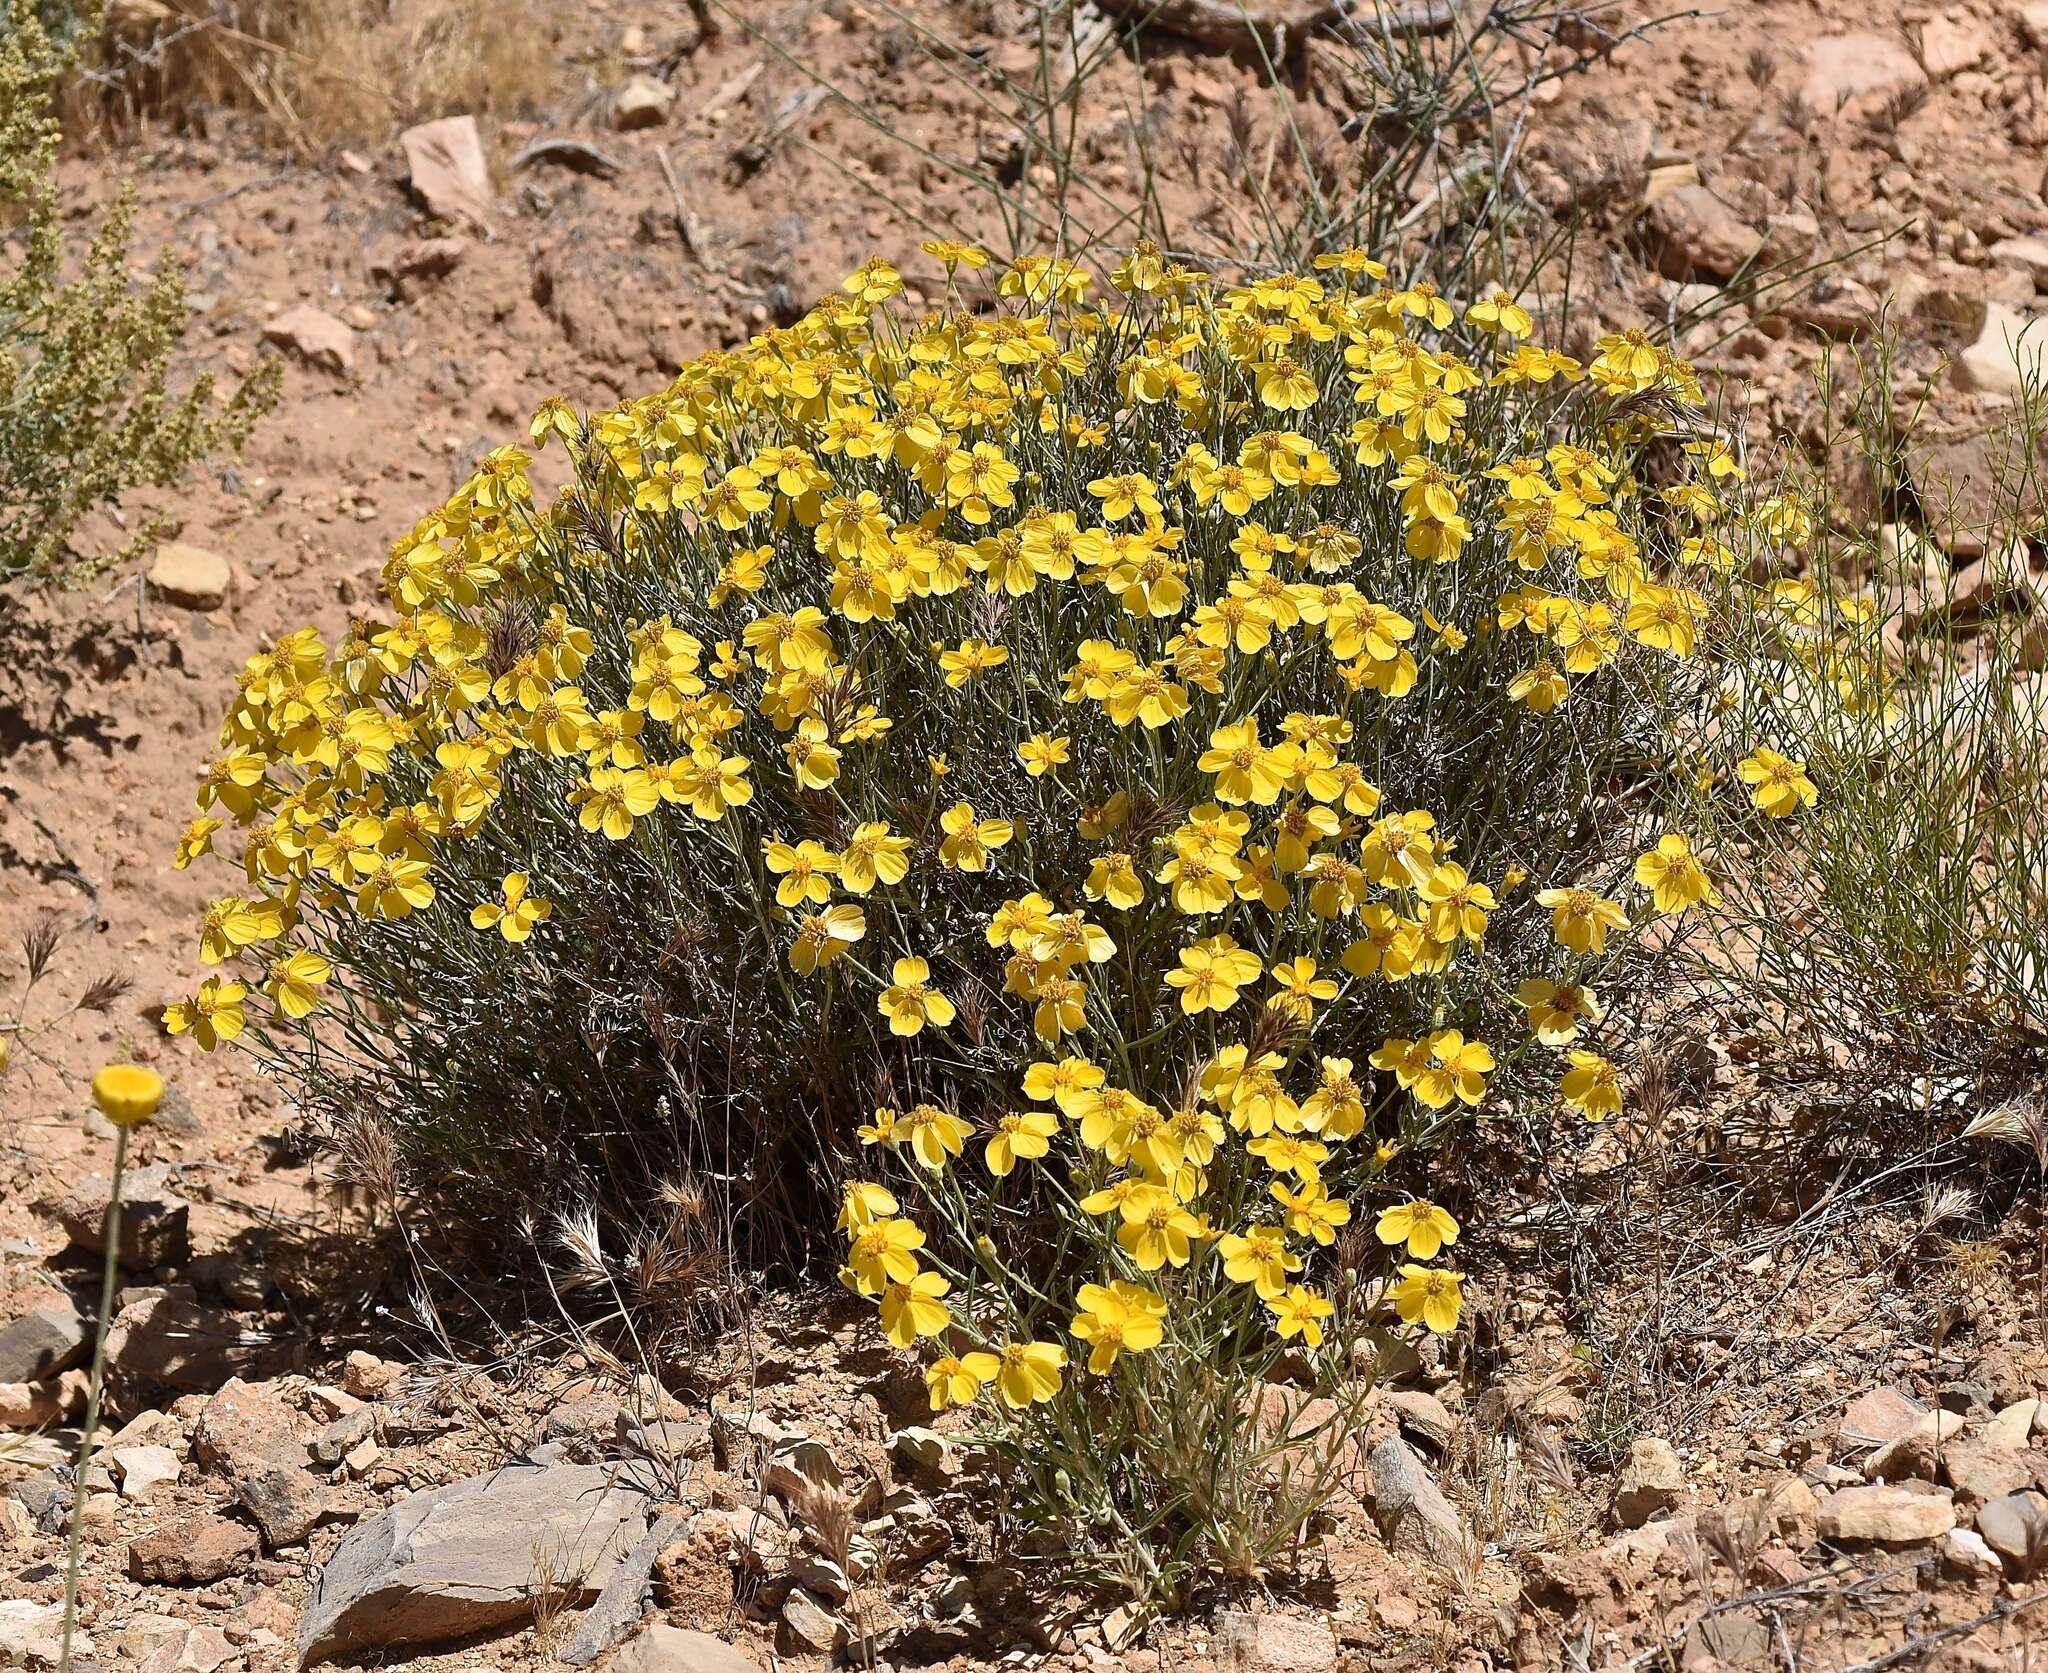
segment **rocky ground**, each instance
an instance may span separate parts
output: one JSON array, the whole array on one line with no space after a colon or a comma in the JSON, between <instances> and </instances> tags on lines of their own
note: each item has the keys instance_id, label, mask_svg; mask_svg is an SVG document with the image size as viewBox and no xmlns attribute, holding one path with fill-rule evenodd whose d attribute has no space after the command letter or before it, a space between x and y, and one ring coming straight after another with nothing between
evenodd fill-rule
<instances>
[{"instance_id":1,"label":"rocky ground","mask_svg":"<svg viewBox=\"0 0 2048 1673\"><path fill-rule=\"evenodd\" d=\"M288 1104L244 1062L166 1040L155 1019L186 986L201 888L167 863L234 669L267 637L370 608L388 544L552 392L591 405L653 384L686 355L787 317L868 254L975 227L987 204L949 163L1025 168L997 77L1030 74L1036 16L1014 5L890 7L838 0L705 30L686 6L590 4L561 25L562 83L544 109L453 117L375 147L290 154L240 116L158 122L64 168L80 213L137 180L143 257L167 250L189 265L200 363L230 382L270 353L285 359L285 403L237 465L123 513L168 512L178 538L138 574L0 606L0 1005L54 1026L17 1046L0 1104L0 1666L50 1660L112 1132L86 1107L82 1074L117 1053L157 1063L174 1096L142 1138L114 1327L111 1435L87 1476L84 1624L95 1666L200 1672L294 1666L301 1656L428 1668L613 1663L634 1673L815 1665L1298 1668L2035 1668L2048 1634L2048 1375L2031 1203L1976 1233L1993 1257L1927 1286L1910 1215L1730 1245L1670 1295L1686 1326L1627 1402L1577 1345L1591 1331L1568 1274L1494 1264L1487 1341L1396 1369L1340 1455L1344 1489L1289 1577L1162 1623L1044 1587L988 1473L857 1316L813 1295L771 1297L650 1385L594 1347L490 1331L487 1306L437 1330L434 1300L482 1275L425 1270L425 1248L312 1156ZM1676 323L1729 410L1827 470L1842 521L1889 528L1982 610L2032 608L2041 552L1984 551L1994 439L2048 310L2048 9L1747 0L1736 15L1684 16L1539 95L1515 167L1543 213L1582 218L1591 327ZM1134 109L1165 168L1159 203L1198 251L1240 242L1245 157L1272 156L1284 119L1339 155L1354 102L1341 69L1311 43L1274 87L1258 56L1155 28L1092 81L1076 145L1108 203L1135 190ZM1881 497L1837 426L1857 389L1918 412L1907 491ZM1825 337L1868 349L1880 313L1895 327L1887 355L1816 395ZM1677 1113L1684 1131L1717 1129L1737 1085L1724 1071ZM966 83L933 70L925 30L975 47ZM17 940L46 921L64 933L39 982ZM1826 258L1817 283L1761 287L1755 273ZM69 1010L106 976L131 985L77 1016ZM1588 1182L1616 1163L1597 1149L1577 1159Z\"/></svg>"}]
</instances>

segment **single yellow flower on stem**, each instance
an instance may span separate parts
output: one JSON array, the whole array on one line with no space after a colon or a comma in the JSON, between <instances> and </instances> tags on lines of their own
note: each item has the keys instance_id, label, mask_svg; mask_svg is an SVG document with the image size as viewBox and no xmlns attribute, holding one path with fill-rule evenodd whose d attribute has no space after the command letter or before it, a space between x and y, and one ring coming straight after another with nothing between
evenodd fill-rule
<instances>
[{"instance_id":1,"label":"single yellow flower on stem","mask_svg":"<svg viewBox=\"0 0 2048 1673\"><path fill-rule=\"evenodd\" d=\"M886 1187L871 1181L849 1181L844 1185L842 1205L836 1229L857 1236L870 1226L896 1215L899 1207L898 1200Z\"/></svg>"},{"instance_id":2,"label":"single yellow flower on stem","mask_svg":"<svg viewBox=\"0 0 2048 1673\"><path fill-rule=\"evenodd\" d=\"M1350 1222L1351 1204L1343 1198L1331 1198L1320 1181L1306 1183L1297 1191L1291 1189L1285 1179L1271 1182L1269 1193L1287 1212L1287 1227L1298 1236L1311 1238L1318 1244L1327 1247L1334 1243L1338 1229Z\"/></svg>"},{"instance_id":3,"label":"single yellow flower on stem","mask_svg":"<svg viewBox=\"0 0 2048 1673\"><path fill-rule=\"evenodd\" d=\"M1121 1352L1141 1353L1159 1345L1164 1336L1165 1300L1149 1288L1125 1281L1115 1281L1108 1285L1084 1284L1077 1293L1079 1310L1070 1327L1073 1334L1091 1345L1088 1369L1095 1374L1104 1374L1112 1368Z\"/></svg>"},{"instance_id":4,"label":"single yellow flower on stem","mask_svg":"<svg viewBox=\"0 0 2048 1673\"><path fill-rule=\"evenodd\" d=\"M951 1325L951 1312L941 1299L950 1289L950 1282L937 1272L921 1270L906 1282L892 1283L885 1287L880 1302L881 1317L885 1332L893 1345L907 1350L920 1337L940 1335Z\"/></svg>"},{"instance_id":5,"label":"single yellow flower on stem","mask_svg":"<svg viewBox=\"0 0 2048 1673\"><path fill-rule=\"evenodd\" d=\"M76 1480L83 1481L96 1436L104 1388L106 1339L113 1312L118 1269L121 1189L130 1129L150 1119L158 1110L166 1087L160 1074L146 1066L118 1062L99 1069L91 1084L96 1105L116 1130L108 1208L106 1215L102 1289ZM79 1490L75 1495L69 1538L60 1666L68 1668L76 1618L85 1507L89 1494Z\"/></svg>"},{"instance_id":6,"label":"single yellow flower on stem","mask_svg":"<svg viewBox=\"0 0 2048 1673\"><path fill-rule=\"evenodd\" d=\"M1002 1352L997 1379L998 1392L1003 1404L1014 1410L1021 1410L1035 1402L1050 1400L1061 1386L1061 1372L1067 1361L1066 1351L1057 1344L1034 1341L1007 1344Z\"/></svg>"},{"instance_id":7,"label":"single yellow flower on stem","mask_svg":"<svg viewBox=\"0 0 2048 1673\"><path fill-rule=\"evenodd\" d=\"M1290 1286L1281 1294L1267 1301L1279 1335L1284 1339L1299 1335L1307 1346L1312 1348L1321 1346L1324 1339L1321 1321L1335 1313L1334 1305L1315 1291L1299 1284Z\"/></svg>"},{"instance_id":8,"label":"single yellow flower on stem","mask_svg":"<svg viewBox=\"0 0 2048 1673\"><path fill-rule=\"evenodd\" d=\"M1585 985L1559 983L1541 977L1524 980L1517 988L1517 1002L1528 1010L1531 1028L1543 1044L1555 1046L1567 1045L1577 1038L1579 1021L1583 1019L1596 1023L1602 1019L1604 1010L1593 990Z\"/></svg>"},{"instance_id":9,"label":"single yellow flower on stem","mask_svg":"<svg viewBox=\"0 0 2048 1673\"><path fill-rule=\"evenodd\" d=\"M1036 1160L1048 1154L1051 1137L1058 1131L1057 1117L1046 1111L1008 1111L997 1121L995 1132L985 1150L985 1160L990 1172L997 1177L1007 1177L1019 1159Z\"/></svg>"},{"instance_id":10,"label":"single yellow flower on stem","mask_svg":"<svg viewBox=\"0 0 2048 1673\"><path fill-rule=\"evenodd\" d=\"M1391 1296L1399 1316L1405 1323L1423 1322L1430 1331L1445 1335L1456 1328L1461 1309L1462 1274L1448 1270L1427 1268L1413 1263L1403 1263L1400 1268L1401 1282L1394 1286Z\"/></svg>"},{"instance_id":11,"label":"single yellow flower on stem","mask_svg":"<svg viewBox=\"0 0 2048 1673\"><path fill-rule=\"evenodd\" d=\"M1654 848L1638 857L1633 871L1638 884L1652 891L1654 908L1661 914L1677 913L1695 905L1717 905L1720 896L1682 833L1668 832L1661 836Z\"/></svg>"},{"instance_id":12,"label":"single yellow flower on stem","mask_svg":"<svg viewBox=\"0 0 2048 1673\"><path fill-rule=\"evenodd\" d=\"M908 1283L919 1270L914 1252L926 1243L922 1230L904 1219L881 1219L860 1227L853 1235L847 1260L861 1294L878 1295L891 1283Z\"/></svg>"},{"instance_id":13,"label":"single yellow flower on stem","mask_svg":"<svg viewBox=\"0 0 2048 1673\"><path fill-rule=\"evenodd\" d=\"M1769 746L1761 745L1737 765L1737 776L1750 787L1753 804L1772 819L1785 819L1816 803L1818 789L1807 773L1805 761L1789 757Z\"/></svg>"},{"instance_id":14,"label":"single yellow flower on stem","mask_svg":"<svg viewBox=\"0 0 2048 1673\"><path fill-rule=\"evenodd\" d=\"M503 878L501 900L482 902L471 911L471 924L479 930L497 929L506 942L516 944L528 940L534 927L548 919L552 912L552 902L529 893L529 876L522 872L513 872Z\"/></svg>"},{"instance_id":15,"label":"single yellow flower on stem","mask_svg":"<svg viewBox=\"0 0 2048 1673\"><path fill-rule=\"evenodd\" d=\"M249 992L243 983L218 977L207 977L192 1000L175 1003L166 1007L163 1014L163 1026L173 1036L190 1033L202 1050L211 1052L222 1042L239 1037L246 1025L246 1013L243 1006Z\"/></svg>"},{"instance_id":16,"label":"single yellow flower on stem","mask_svg":"<svg viewBox=\"0 0 2048 1673\"><path fill-rule=\"evenodd\" d=\"M1269 1301L1279 1298L1288 1286L1288 1275L1302 1270L1303 1260L1286 1249L1284 1235L1279 1226L1253 1225L1242 1235L1225 1233L1217 1242L1217 1251L1224 1263L1225 1274L1232 1282L1251 1284L1262 1299Z\"/></svg>"},{"instance_id":17,"label":"single yellow flower on stem","mask_svg":"<svg viewBox=\"0 0 2048 1673\"><path fill-rule=\"evenodd\" d=\"M1623 1103L1617 1067L1608 1059L1590 1051L1575 1049L1568 1054L1571 1067L1560 1081L1560 1091L1566 1103L1582 1112L1589 1121L1597 1122L1620 1113Z\"/></svg>"},{"instance_id":18,"label":"single yellow flower on stem","mask_svg":"<svg viewBox=\"0 0 2048 1673\"><path fill-rule=\"evenodd\" d=\"M1578 955L1603 954L1608 930L1626 928L1628 921L1627 915L1618 904L1584 887L1543 889L1537 896L1538 903L1553 912L1553 930L1557 943Z\"/></svg>"},{"instance_id":19,"label":"single yellow flower on stem","mask_svg":"<svg viewBox=\"0 0 2048 1673\"><path fill-rule=\"evenodd\" d=\"M92 1085L95 1102L108 1120L118 1128L127 1128L144 1122L157 1111L165 1090L163 1078L154 1070L140 1065L121 1063L106 1066L95 1074Z\"/></svg>"},{"instance_id":20,"label":"single yellow flower on stem","mask_svg":"<svg viewBox=\"0 0 2048 1673\"><path fill-rule=\"evenodd\" d=\"M949 1158L959 1156L972 1129L967 1122L937 1105L920 1102L902 1117L911 1150L917 1161L927 1169L936 1172L945 1166Z\"/></svg>"},{"instance_id":21,"label":"single yellow flower on stem","mask_svg":"<svg viewBox=\"0 0 2048 1673\"><path fill-rule=\"evenodd\" d=\"M949 997L929 986L930 969L923 958L906 957L895 960L892 971L893 983L878 998L878 1009L889 1021L892 1033L899 1036L915 1036L929 1023L940 1029L954 1022L956 1011Z\"/></svg>"},{"instance_id":22,"label":"single yellow flower on stem","mask_svg":"<svg viewBox=\"0 0 2048 1673\"><path fill-rule=\"evenodd\" d=\"M1382 1211L1374 1227L1380 1242L1389 1246L1405 1244L1409 1253L1423 1260L1433 1258L1444 1245L1456 1243L1459 1235L1459 1224L1448 1211L1424 1199L1415 1199Z\"/></svg>"},{"instance_id":23,"label":"single yellow flower on stem","mask_svg":"<svg viewBox=\"0 0 2048 1673\"><path fill-rule=\"evenodd\" d=\"M945 1355L934 1361L927 1369L925 1375L932 1409L936 1414L952 1407L970 1404L978 1399L985 1384L995 1379L1003 1367L996 1355L984 1352L971 1352L961 1356Z\"/></svg>"}]
</instances>

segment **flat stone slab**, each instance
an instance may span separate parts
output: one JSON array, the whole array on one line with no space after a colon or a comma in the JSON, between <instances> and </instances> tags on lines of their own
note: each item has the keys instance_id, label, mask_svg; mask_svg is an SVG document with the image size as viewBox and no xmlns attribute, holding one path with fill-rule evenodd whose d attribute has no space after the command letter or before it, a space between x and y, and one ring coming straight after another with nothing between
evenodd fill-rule
<instances>
[{"instance_id":1,"label":"flat stone slab","mask_svg":"<svg viewBox=\"0 0 2048 1673\"><path fill-rule=\"evenodd\" d=\"M359 1650L462 1638L529 1616L543 1564L556 1587L578 1602L597 1592L647 1532L648 1495L618 1470L589 1465L516 1465L412 1496L353 1530L327 1562L306 1605L299 1642L300 1661L307 1665Z\"/></svg>"}]
</instances>

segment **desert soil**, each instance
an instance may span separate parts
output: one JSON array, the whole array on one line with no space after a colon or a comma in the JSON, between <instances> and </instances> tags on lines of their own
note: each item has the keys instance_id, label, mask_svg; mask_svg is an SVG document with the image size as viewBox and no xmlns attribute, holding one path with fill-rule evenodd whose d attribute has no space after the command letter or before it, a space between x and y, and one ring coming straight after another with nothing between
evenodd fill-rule
<instances>
[{"instance_id":1,"label":"desert soil","mask_svg":"<svg viewBox=\"0 0 2048 1673\"><path fill-rule=\"evenodd\" d=\"M114 1388L119 1445L168 1452L90 1479L83 1623L96 1665L228 1671L291 1666L316 1575L350 1530L412 1495L528 1455L621 1470L651 1449L638 1420L662 1420L655 1494L689 1513L652 1572L654 1619L728 1640L743 1666L820 1665L834 1653L906 1667L2023 1669L2048 1657L2041 1559L2048 1535L2048 1366L2031 1255L2037 1204L2015 1205L2000 1258L1949 1294L1924 1294L1896 1257L1913 1212L1895 1201L1858 1230L1690 1269L1690 1336L1660 1361L1629 1427L1573 1342L1584 1326L1557 1280L1501 1277L1509 1248L1474 1254L1493 1340L1396 1370L1341 1459L1346 1484L1297 1581L1164 1625L1024 1586L971 1454L906 1431L930 1421L869 1325L828 1296L763 1297L664 1392L635 1387L602 1352L540 1335L492 1342L478 1311L437 1334L412 1297L468 1275L418 1271L419 1249L312 1153L288 1103L241 1058L167 1039L157 1017L188 986L203 885L168 864L237 667L277 634L371 610L389 546L551 393L591 406L656 385L684 358L786 318L876 251L917 272L918 237L982 231L983 199L935 157L998 167L1015 131L921 56L920 29L976 46L983 64L1023 76L1036 59L1034 15L1014 3L792 6L706 38L686 6L591 2L563 15L559 84L537 111L477 113L494 177L474 215L428 213L397 143L294 155L233 111L156 122L66 159L62 182L83 216L133 178L141 196L139 260L175 254L192 279L195 363L231 385L268 353L285 357L283 404L238 462L123 510L168 513L179 541L227 560L226 600L195 611L118 570L75 592L0 600L0 1004L22 988L22 934L53 915L67 933L29 1017L49 1016L109 972L133 983L111 1010L41 1034L0 1079L0 1323L91 1292L97 1267L60 1210L108 1168L113 1137L83 1094L91 1067L120 1054L158 1065L175 1094L136 1157L189 1213L186 1246L126 1274L129 1363ZM2048 7L1743 0L1673 20L1537 101L1517 167L1541 213L1580 216L1593 326L1661 325L1719 291L1731 244L1840 261L1805 298L1739 302L1687 344L1754 441L1828 454L1829 411L1812 386L1825 332L1856 338L1888 302L1898 339L1880 379L1915 404L1967 498L1976 436L2008 394L1948 365L2005 314L2024 322L2048 276ZM1212 256L1248 236L1236 171L1291 119L1318 144L1342 146L1347 92L1309 51L1274 86L1258 60L1154 30L1090 84L1078 151L1111 201L1134 191L1133 109L1169 163L1159 197L1181 243ZM8 1388L15 1451L0 1430L0 1660L36 1664L60 1587L76 1377ZM569 1644L585 1595L568 1579L449 1649L365 1646L351 1657L420 1668L545 1665ZM840 1601L789 1473L843 1482L875 1567ZM615 91L635 73L666 81L674 102L650 127L620 129ZM597 148L600 171L514 158L547 135ZM1846 459L1830 463L1843 517L1886 518ZM1386 1474L1407 1460L1448 1498L1404 1512ZM642 1640L634 1667L713 1667L708 1650ZM1981 556L1935 510L1931 478L1919 514L1958 567ZM1745 1086L1721 1049L1692 1116ZM1606 25L1645 23L1657 9L1626 0ZM111 550L123 531L103 518L81 545Z\"/></svg>"}]
</instances>

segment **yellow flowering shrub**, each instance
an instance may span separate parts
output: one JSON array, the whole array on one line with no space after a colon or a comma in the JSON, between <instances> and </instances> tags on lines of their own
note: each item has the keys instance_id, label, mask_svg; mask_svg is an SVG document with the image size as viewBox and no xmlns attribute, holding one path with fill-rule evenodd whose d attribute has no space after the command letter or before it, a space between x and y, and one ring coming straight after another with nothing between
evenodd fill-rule
<instances>
[{"instance_id":1,"label":"yellow flowering shrub","mask_svg":"<svg viewBox=\"0 0 2048 1673\"><path fill-rule=\"evenodd\" d=\"M1427 1150L1445 1132L1511 1100L1600 1120L1622 1107L1604 1019L1647 969L1638 932L1713 897L1706 869L1665 815L1693 790L1678 741L1711 701L1708 595L1741 473L1696 418L1692 374L1637 332L1604 339L1590 365L1533 343L1530 316L1500 293L1464 307L1351 251L1298 273L1227 286L1137 247L1099 297L1077 264L1035 257L977 280L981 251L934 244L941 309L909 307L896 269L873 260L798 324L693 362L664 390L588 416L552 400L533 419L532 442L567 452L567 486L537 494L527 448L504 446L391 552L387 616L327 644L306 630L249 659L178 861L239 831L241 878L202 926L203 983L169 1027L256 1046L318 1118L384 1121L413 1179L500 1200L593 1195L627 1214L642 1187L683 1167L730 1178L743 1229L826 1234L893 1345L920 1357L934 1409L977 1403L1018 1464L1014 1492L1157 1593L1201 1563L1253 1570L1299 1530L1308 1498L1241 1466L1274 1440L1248 1413L1269 1378L1336 1389L1366 1326L1449 1332L1459 1320L1458 1220L1428 1195ZM1767 807L1804 792L1758 757Z\"/></svg>"}]
</instances>

